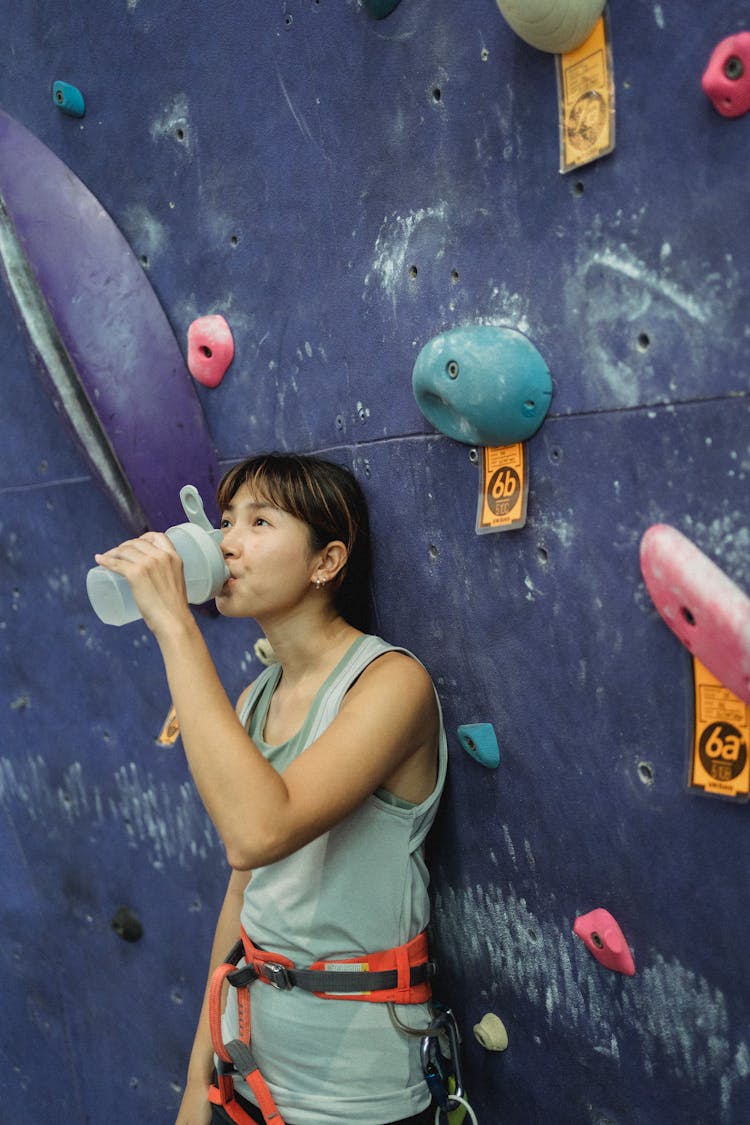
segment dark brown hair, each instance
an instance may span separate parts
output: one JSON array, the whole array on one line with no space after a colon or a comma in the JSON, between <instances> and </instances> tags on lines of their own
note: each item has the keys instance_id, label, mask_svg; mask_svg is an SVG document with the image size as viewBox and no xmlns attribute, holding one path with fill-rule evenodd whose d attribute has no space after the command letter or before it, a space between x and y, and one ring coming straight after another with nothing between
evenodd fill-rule
<instances>
[{"instance_id":1,"label":"dark brown hair","mask_svg":"<svg viewBox=\"0 0 750 1125\"><path fill-rule=\"evenodd\" d=\"M330 541L339 540L345 544L348 554L347 562L337 576L334 585L334 604L343 617L355 627L367 632L370 621L370 569L371 565L369 519L366 500L358 483L351 472L334 463L315 456L275 453L265 453L248 458L229 470L218 484L217 497L220 512L225 510L240 487L247 485L254 495L299 519L308 526L312 550L322 550Z\"/></svg>"}]
</instances>

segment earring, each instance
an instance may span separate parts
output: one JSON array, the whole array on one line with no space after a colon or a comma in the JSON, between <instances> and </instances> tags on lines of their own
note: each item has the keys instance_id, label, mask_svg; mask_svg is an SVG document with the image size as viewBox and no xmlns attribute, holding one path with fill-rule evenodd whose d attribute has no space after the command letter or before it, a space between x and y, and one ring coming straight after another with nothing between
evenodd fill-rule
<instances>
[{"instance_id":1,"label":"earring","mask_svg":"<svg viewBox=\"0 0 750 1125\"><path fill-rule=\"evenodd\" d=\"M315 582L315 589L319 590L326 585L327 579L323 578L317 578Z\"/></svg>"}]
</instances>

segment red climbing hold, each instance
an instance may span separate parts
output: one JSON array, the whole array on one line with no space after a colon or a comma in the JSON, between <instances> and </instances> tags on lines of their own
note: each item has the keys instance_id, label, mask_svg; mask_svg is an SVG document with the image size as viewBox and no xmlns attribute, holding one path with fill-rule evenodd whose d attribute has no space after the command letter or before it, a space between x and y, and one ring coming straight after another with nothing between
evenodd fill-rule
<instances>
[{"instance_id":1,"label":"red climbing hold","mask_svg":"<svg viewBox=\"0 0 750 1125\"><path fill-rule=\"evenodd\" d=\"M739 117L750 109L750 32L743 31L724 39L715 47L701 81L702 88L718 112L726 117Z\"/></svg>"},{"instance_id":2,"label":"red climbing hold","mask_svg":"<svg viewBox=\"0 0 750 1125\"><path fill-rule=\"evenodd\" d=\"M574 924L573 931L584 943L596 960L609 969L630 976L635 975L635 965L632 955L619 925L612 915L606 909L598 908L577 918Z\"/></svg>"},{"instance_id":3,"label":"red climbing hold","mask_svg":"<svg viewBox=\"0 0 750 1125\"><path fill-rule=\"evenodd\" d=\"M723 571L686 537L670 525L654 524L646 531L641 540L640 553L641 570L649 593L660 616L692 654L706 666L721 683L741 699L750 704L750 599Z\"/></svg>"},{"instance_id":4,"label":"red climbing hold","mask_svg":"<svg viewBox=\"0 0 750 1125\"><path fill-rule=\"evenodd\" d=\"M230 327L222 315L213 314L198 318L192 322L188 330L188 353L187 364L190 372L196 380L208 387L216 387L221 381L234 356L234 343Z\"/></svg>"}]
</instances>

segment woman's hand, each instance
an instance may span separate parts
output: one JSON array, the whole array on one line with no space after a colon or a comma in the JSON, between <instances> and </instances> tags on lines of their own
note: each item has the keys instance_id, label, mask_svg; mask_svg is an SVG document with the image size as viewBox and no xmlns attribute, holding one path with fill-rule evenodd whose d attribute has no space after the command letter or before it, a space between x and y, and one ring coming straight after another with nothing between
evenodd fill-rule
<instances>
[{"instance_id":1,"label":"woman's hand","mask_svg":"<svg viewBox=\"0 0 750 1125\"><path fill-rule=\"evenodd\" d=\"M210 1125L212 1109L208 1099L208 1088L202 1083L195 1083L188 1080L175 1123L175 1125Z\"/></svg>"},{"instance_id":2,"label":"woman's hand","mask_svg":"<svg viewBox=\"0 0 750 1125\"><path fill-rule=\"evenodd\" d=\"M164 533L148 532L137 539L127 541L104 553L95 555L95 559L98 564L120 575L128 581L137 605L147 626L156 634L173 622L192 618L188 608L182 561L168 537Z\"/></svg>"}]
</instances>

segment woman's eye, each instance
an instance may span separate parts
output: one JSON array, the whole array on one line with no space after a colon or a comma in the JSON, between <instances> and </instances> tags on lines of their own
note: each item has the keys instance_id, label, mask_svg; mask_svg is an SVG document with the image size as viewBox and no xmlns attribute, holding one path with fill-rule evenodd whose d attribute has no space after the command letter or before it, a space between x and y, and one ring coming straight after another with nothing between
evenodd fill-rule
<instances>
[{"instance_id":1,"label":"woman's eye","mask_svg":"<svg viewBox=\"0 0 750 1125\"><path fill-rule=\"evenodd\" d=\"M219 525L220 529L224 530L228 529L231 525L229 519L225 518L222 518Z\"/></svg>"},{"instance_id":2,"label":"woman's eye","mask_svg":"<svg viewBox=\"0 0 750 1125\"><path fill-rule=\"evenodd\" d=\"M257 517L254 522L255 526L268 525L268 521L261 517Z\"/></svg>"}]
</instances>

